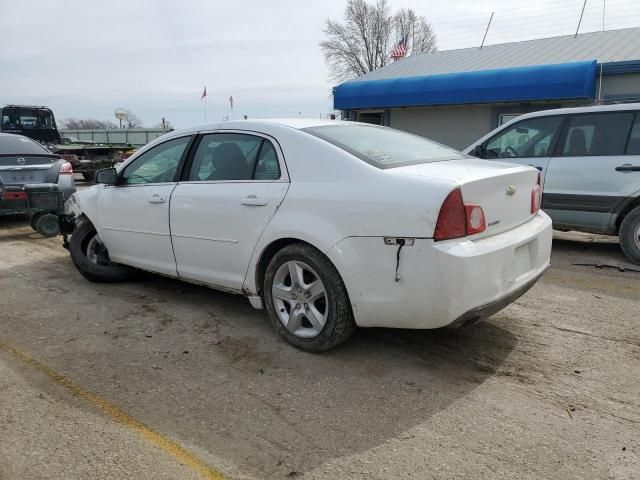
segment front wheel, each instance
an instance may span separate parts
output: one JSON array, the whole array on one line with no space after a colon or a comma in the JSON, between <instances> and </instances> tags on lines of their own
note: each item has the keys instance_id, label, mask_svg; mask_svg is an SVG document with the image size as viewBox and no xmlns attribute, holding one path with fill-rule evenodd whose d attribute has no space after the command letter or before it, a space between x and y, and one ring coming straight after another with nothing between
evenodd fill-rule
<instances>
[{"instance_id":1,"label":"front wheel","mask_svg":"<svg viewBox=\"0 0 640 480\"><path fill-rule=\"evenodd\" d=\"M335 267L326 256L312 246L303 244L292 244L279 251L270 262L266 271L263 287L263 294L268 315L275 329L291 344L303 350L311 352L319 352L327 350L347 340L353 333L356 327L345 285Z\"/></svg>"},{"instance_id":2,"label":"front wheel","mask_svg":"<svg viewBox=\"0 0 640 480\"><path fill-rule=\"evenodd\" d=\"M621 225L619 235L621 248L627 257L633 262L640 265L640 206L634 209L626 215Z\"/></svg>"},{"instance_id":3,"label":"front wheel","mask_svg":"<svg viewBox=\"0 0 640 480\"><path fill-rule=\"evenodd\" d=\"M131 277L132 271L127 267L111 262L106 248L100 239L94 226L88 221L80 222L72 235L69 246L70 255L74 264L81 274L89 281L106 283L119 282L127 280Z\"/></svg>"}]
</instances>

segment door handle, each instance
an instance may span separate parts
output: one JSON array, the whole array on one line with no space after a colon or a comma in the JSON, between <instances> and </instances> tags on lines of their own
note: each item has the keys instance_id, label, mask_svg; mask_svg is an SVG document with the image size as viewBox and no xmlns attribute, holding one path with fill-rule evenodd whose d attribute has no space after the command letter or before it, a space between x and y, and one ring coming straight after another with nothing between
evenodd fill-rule
<instances>
[{"instance_id":1,"label":"door handle","mask_svg":"<svg viewBox=\"0 0 640 480\"><path fill-rule=\"evenodd\" d=\"M531 166L535 168L539 171L542 171L543 169L544 168L540 166L536 166L534 165L530 164L527 166Z\"/></svg>"},{"instance_id":2,"label":"door handle","mask_svg":"<svg viewBox=\"0 0 640 480\"><path fill-rule=\"evenodd\" d=\"M243 205L250 206L265 206L268 204L267 200L260 198L259 198L254 195L249 195L241 200L241 204Z\"/></svg>"},{"instance_id":3,"label":"door handle","mask_svg":"<svg viewBox=\"0 0 640 480\"><path fill-rule=\"evenodd\" d=\"M158 194L153 194L148 200L149 203L153 203L157 204L161 203L165 203L166 201L165 197Z\"/></svg>"},{"instance_id":4,"label":"door handle","mask_svg":"<svg viewBox=\"0 0 640 480\"><path fill-rule=\"evenodd\" d=\"M632 171L640 171L640 166L633 165L629 164L624 164L615 168L616 171L621 171L625 172Z\"/></svg>"}]
</instances>

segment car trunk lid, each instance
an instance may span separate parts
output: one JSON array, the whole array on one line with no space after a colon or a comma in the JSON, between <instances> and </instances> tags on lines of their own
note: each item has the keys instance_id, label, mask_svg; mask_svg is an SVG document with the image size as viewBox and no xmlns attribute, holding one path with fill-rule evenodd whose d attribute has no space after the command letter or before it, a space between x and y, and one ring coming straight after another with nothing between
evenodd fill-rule
<instances>
[{"instance_id":1,"label":"car trunk lid","mask_svg":"<svg viewBox=\"0 0 640 480\"><path fill-rule=\"evenodd\" d=\"M451 180L459 185L465 205L475 204L483 208L487 230L472 236L478 238L493 235L509 230L530 220L534 215L531 210L531 194L538 180L538 171L533 168L519 165L471 159L464 159L417 164L388 170L400 174Z\"/></svg>"},{"instance_id":2,"label":"car trunk lid","mask_svg":"<svg viewBox=\"0 0 640 480\"><path fill-rule=\"evenodd\" d=\"M56 156L47 154L39 155L0 154L0 184L11 185L16 185L28 183L39 183L55 181L57 174L55 171L55 164L60 159Z\"/></svg>"}]
</instances>

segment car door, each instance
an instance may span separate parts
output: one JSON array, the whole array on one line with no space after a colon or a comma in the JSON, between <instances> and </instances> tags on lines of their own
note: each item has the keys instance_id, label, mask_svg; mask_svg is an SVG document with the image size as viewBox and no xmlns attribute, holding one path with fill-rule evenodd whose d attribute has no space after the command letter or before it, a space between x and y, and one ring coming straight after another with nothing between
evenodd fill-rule
<instances>
[{"instance_id":1,"label":"car door","mask_svg":"<svg viewBox=\"0 0 640 480\"><path fill-rule=\"evenodd\" d=\"M117 185L104 187L98 198L97 220L96 224L100 237L106 246L113 261L164 274L176 276L176 268L169 228L169 207L171 194L177 183L177 169L186 152L192 136L184 136L161 143L143 153L130 163L119 173Z\"/></svg>"},{"instance_id":2,"label":"car door","mask_svg":"<svg viewBox=\"0 0 640 480\"><path fill-rule=\"evenodd\" d=\"M638 127L634 128L634 138L629 138L636 113L629 111L576 114L569 116L556 152L550 162L544 187L543 208L552 218L557 226L606 232L610 229L617 206L640 189L639 182L640 173L635 173L632 166L640 166L637 155L632 154L638 151L637 137L640 133Z\"/></svg>"},{"instance_id":3,"label":"car door","mask_svg":"<svg viewBox=\"0 0 640 480\"><path fill-rule=\"evenodd\" d=\"M283 200L289 184L281 151L274 140L256 133L221 132L202 135L190 165L172 195L170 216L172 238L179 277L236 291L241 290L251 256L260 236Z\"/></svg>"},{"instance_id":4,"label":"car door","mask_svg":"<svg viewBox=\"0 0 640 480\"><path fill-rule=\"evenodd\" d=\"M506 127L481 144L481 158L533 166L541 172L541 182L544 191L545 178L552 151L560 134L563 118L557 115L552 116L527 118Z\"/></svg>"}]
</instances>

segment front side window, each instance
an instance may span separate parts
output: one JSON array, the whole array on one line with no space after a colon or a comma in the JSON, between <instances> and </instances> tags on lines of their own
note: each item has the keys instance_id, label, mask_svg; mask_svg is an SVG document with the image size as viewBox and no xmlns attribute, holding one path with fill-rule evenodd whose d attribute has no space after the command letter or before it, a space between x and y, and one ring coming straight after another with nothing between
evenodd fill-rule
<instances>
[{"instance_id":1,"label":"front side window","mask_svg":"<svg viewBox=\"0 0 640 480\"><path fill-rule=\"evenodd\" d=\"M188 179L190 181L222 181L245 180L274 180L280 178L278 159L271 142L261 137L245 134L229 133L204 134L196 151Z\"/></svg>"},{"instance_id":2,"label":"front side window","mask_svg":"<svg viewBox=\"0 0 640 480\"><path fill-rule=\"evenodd\" d=\"M173 182L175 179L177 168L191 138L192 137L183 137L168 141L154 147L135 159L124 170L122 179L122 183L130 185Z\"/></svg>"},{"instance_id":3,"label":"front side window","mask_svg":"<svg viewBox=\"0 0 640 480\"><path fill-rule=\"evenodd\" d=\"M343 124L341 125L329 125L305 128L302 130L344 150L369 164L382 169L399 167L409 165L447 160L469 158L458 151L422 137L386 127L360 124Z\"/></svg>"},{"instance_id":4,"label":"front side window","mask_svg":"<svg viewBox=\"0 0 640 480\"><path fill-rule=\"evenodd\" d=\"M589 114L570 116L561 152L562 156L590 156L623 155L634 114L630 112L621 112L617 113Z\"/></svg>"},{"instance_id":5,"label":"front side window","mask_svg":"<svg viewBox=\"0 0 640 480\"><path fill-rule=\"evenodd\" d=\"M484 158L514 158L543 157L551 155L550 150L559 130L562 120L560 116L528 119L517 123L500 132L485 143L483 147Z\"/></svg>"}]
</instances>

